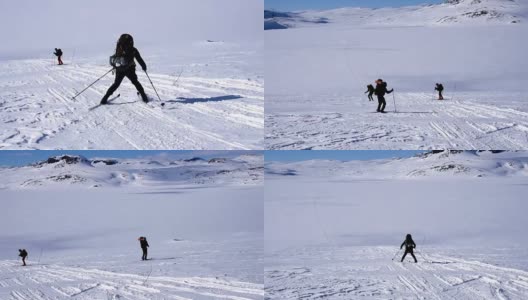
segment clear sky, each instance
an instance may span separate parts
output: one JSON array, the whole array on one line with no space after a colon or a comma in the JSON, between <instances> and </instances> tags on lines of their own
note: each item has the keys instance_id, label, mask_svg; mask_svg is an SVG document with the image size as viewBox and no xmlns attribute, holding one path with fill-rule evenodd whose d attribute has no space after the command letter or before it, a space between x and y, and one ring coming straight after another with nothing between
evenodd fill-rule
<instances>
[{"instance_id":1,"label":"clear sky","mask_svg":"<svg viewBox=\"0 0 528 300\"><path fill-rule=\"evenodd\" d=\"M283 11L307 10L310 9L328 9L344 7L367 7L371 8L390 7L396 7L425 4L435 4L442 3L442 0L265 0L265 8Z\"/></svg>"},{"instance_id":2,"label":"clear sky","mask_svg":"<svg viewBox=\"0 0 528 300\"><path fill-rule=\"evenodd\" d=\"M282 161L286 162L310 160L316 159L335 160L347 161L352 160L372 160L376 159L399 158L411 157L423 152L425 151L385 151L379 150L372 151L368 150L350 151L341 151L335 150L337 151L265 151L265 161Z\"/></svg>"},{"instance_id":3,"label":"clear sky","mask_svg":"<svg viewBox=\"0 0 528 300\"><path fill-rule=\"evenodd\" d=\"M90 159L91 158L140 158L175 159L183 159L195 157L195 156L204 158L221 157L235 157L249 152L241 151L134 151L100 150L81 150L77 151L55 150L35 150L11 151L7 150L5 151L0 151L0 167L22 166L47 159L52 156L63 155L80 155ZM255 151L252 153L263 153L259 151Z\"/></svg>"}]
</instances>

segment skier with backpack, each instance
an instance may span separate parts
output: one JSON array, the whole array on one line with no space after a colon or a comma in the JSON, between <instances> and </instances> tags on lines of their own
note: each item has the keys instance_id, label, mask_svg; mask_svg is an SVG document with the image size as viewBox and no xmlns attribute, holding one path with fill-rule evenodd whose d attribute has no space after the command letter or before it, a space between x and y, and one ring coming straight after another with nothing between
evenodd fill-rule
<instances>
[{"instance_id":1,"label":"skier with backpack","mask_svg":"<svg viewBox=\"0 0 528 300\"><path fill-rule=\"evenodd\" d=\"M106 104L109 98L118 88L125 77L129 79L136 88L145 103L148 103L148 98L142 86L137 77L135 59L139 64L146 73L147 67L138 50L134 46L133 37L129 34L122 34L117 42L115 54L110 57L110 65L115 68L116 74L115 80L112 86L108 90L100 102L102 105Z\"/></svg>"},{"instance_id":2,"label":"skier with backpack","mask_svg":"<svg viewBox=\"0 0 528 300\"><path fill-rule=\"evenodd\" d=\"M25 260L28 255L28 252L24 249L19 249L19 256L22 258L23 266L26 266L26 264Z\"/></svg>"},{"instance_id":3,"label":"skier with backpack","mask_svg":"<svg viewBox=\"0 0 528 300\"><path fill-rule=\"evenodd\" d=\"M439 100L444 100L442 92L443 92L444 88L442 84L440 83L436 83L436 85L435 90L438 91L439 95L438 101Z\"/></svg>"},{"instance_id":4,"label":"skier with backpack","mask_svg":"<svg viewBox=\"0 0 528 300\"><path fill-rule=\"evenodd\" d=\"M389 94L393 92L394 91L393 89L389 91L387 89L387 83L382 80L383 79L379 79L375 81L376 85L375 89L375 93L378 99L378 105L377 112L385 113L386 102L385 99L385 94Z\"/></svg>"},{"instance_id":5,"label":"skier with backpack","mask_svg":"<svg viewBox=\"0 0 528 300\"><path fill-rule=\"evenodd\" d=\"M412 238L411 234L407 234L405 239L400 248L401 250L405 245L405 251L403 256L401 260L401 262L403 262L407 254L410 254L413 258L416 264L417 262L417 260L414 254L414 250L416 247L416 245Z\"/></svg>"},{"instance_id":6,"label":"skier with backpack","mask_svg":"<svg viewBox=\"0 0 528 300\"><path fill-rule=\"evenodd\" d=\"M55 55L56 55L58 59L58 65L63 65L62 59L61 58L63 54L62 50L59 48L55 48L54 56Z\"/></svg>"},{"instance_id":7,"label":"skier with backpack","mask_svg":"<svg viewBox=\"0 0 528 300\"><path fill-rule=\"evenodd\" d=\"M142 258L142 260L148 260L147 258L148 252L147 247L148 249L149 245L147 241L146 237L139 237L138 239L140 243L141 248L143 253Z\"/></svg>"},{"instance_id":8,"label":"skier with backpack","mask_svg":"<svg viewBox=\"0 0 528 300\"><path fill-rule=\"evenodd\" d=\"M368 92L368 97L369 101L373 101L374 99L373 100L373 95L375 91L374 86L370 84L367 87L367 91L364 93L367 94Z\"/></svg>"}]
</instances>

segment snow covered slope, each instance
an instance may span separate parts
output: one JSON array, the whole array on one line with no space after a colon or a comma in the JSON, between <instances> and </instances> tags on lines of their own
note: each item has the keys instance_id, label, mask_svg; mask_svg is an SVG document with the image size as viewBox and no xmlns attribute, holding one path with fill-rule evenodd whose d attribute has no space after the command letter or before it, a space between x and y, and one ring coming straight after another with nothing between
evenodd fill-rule
<instances>
[{"instance_id":1,"label":"snow covered slope","mask_svg":"<svg viewBox=\"0 0 528 300\"><path fill-rule=\"evenodd\" d=\"M415 6L399 8L383 8L379 9L357 8L343 8L321 11L300 11L288 13L283 12L265 11L265 30L267 22L274 22L287 28L308 26L312 24L353 22L358 25L379 26L393 26L397 25L404 26L443 25L447 24L474 25L521 23L528 21L528 5L525 1L517 0L453 0L443 4Z\"/></svg>"},{"instance_id":2,"label":"snow covered slope","mask_svg":"<svg viewBox=\"0 0 528 300\"><path fill-rule=\"evenodd\" d=\"M265 283L266 295L271 299L474 299L524 299L528 293L528 240L524 231L528 224L525 214L528 204L525 198L528 156L524 152L512 153L440 152L399 160L341 162L320 160L294 163L269 162L266 168L265 223ZM401 263L402 252L400 246L407 233L412 234L417 246L415 253L418 261L416 265L409 256Z\"/></svg>"},{"instance_id":3,"label":"snow covered slope","mask_svg":"<svg viewBox=\"0 0 528 300\"><path fill-rule=\"evenodd\" d=\"M185 277L179 278L164 276L151 276L147 278L141 274L130 274L57 265L37 265L22 270L17 262L3 260L0 264L0 274L4 276L0 290L0 294L8 299L26 300L47 299L68 299L74 297L78 299L224 299L255 299L262 298L262 285L243 282L231 281L218 278ZM1 294L1 291L7 291L13 289L10 293Z\"/></svg>"},{"instance_id":4,"label":"snow covered slope","mask_svg":"<svg viewBox=\"0 0 528 300\"><path fill-rule=\"evenodd\" d=\"M528 177L528 153L524 152L490 151L439 151L427 152L412 158L364 161L346 161L348 162L319 160L285 163L270 162L266 163L266 176L293 176L297 175L317 178L324 177L329 179L342 178L389 178L394 179L438 177L450 177L455 176L459 178L490 177Z\"/></svg>"},{"instance_id":5,"label":"snow covered slope","mask_svg":"<svg viewBox=\"0 0 528 300\"><path fill-rule=\"evenodd\" d=\"M154 48L140 49L149 68L149 74L165 106L161 106L156 94L144 73L138 69L139 80L152 100L152 104L146 105L141 102L132 84L126 78L114 96L121 95L107 106L102 106L94 109L113 82L114 77L111 73L73 101L72 97L109 70L108 56L73 56L72 50L64 56L65 65L57 66L49 59L29 59L0 61L0 148L5 149L211 149L262 149L263 132L264 82L262 74L259 70L260 58L258 47L243 46L225 42L203 41L181 47L173 51Z\"/></svg>"},{"instance_id":6,"label":"snow covered slope","mask_svg":"<svg viewBox=\"0 0 528 300\"><path fill-rule=\"evenodd\" d=\"M199 157L177 160L167 158L151 159L87 159L80 156L56 156L30 166L1 169L0 206L0 299L234 299L263 299L263 182L262 155L249 154L228 158L218 157L205 160ZM141 251L137 238L145 235L150 243L148 261L141 261ZM17 255L20 248L28 249L29 255L26 267L22 267Z\"/></svg>"},{"instance_id":7,"label":"snow covered slope","mask_svg":"<svg viewBox=\"0 0 528 300\"><path fill-rule=\"evenodd\" d=\"M75 156L67 155L52 157L45 161L22 167L0 168L0 175L3 179L0 187L13 189L34 187L39 188L59 187L73 185L80 187L121 187L125 186L138 187L170 187L190 185L260 185L263 181L263 155L249 154L234 159L222 158L205 159L198 157L184 160L170 161L161 161L137 159L118 160L110 158L93 159L89 160L81 156Z\"/></svg>"},{"instance_id":8,"label":"snow covered slope","mask_svg":"<svg viewBox=\"0 0 528 300\"><path fill-rule=\"evenodd\" d=\"M312 20L327 18L328 24L316 24L293 18L282 21L280 17L270 19L293 28L286 30L270 30L265 32L266 52L266 121L265 136L267 149L313 149L513 149L527 149L528 109L526 103L528 64L523 58L527 43L522 37L528 33L527 2L490 0L478 2L463 1L458 4L447 4L417 7L370 9L346 8L329 11L294 12L298 18ZM376 114L377 99L369 103L365 90L379 78L384 79L396 92L386 96L388 115ZM489 19L488 15L472 18L464 16L468 11L497 10L503 15ZM434 89L437 82L443 83L446 102L438 101ZM521 21L517 24L510 24L514 17Z\"/></svg>"}]
</instances>

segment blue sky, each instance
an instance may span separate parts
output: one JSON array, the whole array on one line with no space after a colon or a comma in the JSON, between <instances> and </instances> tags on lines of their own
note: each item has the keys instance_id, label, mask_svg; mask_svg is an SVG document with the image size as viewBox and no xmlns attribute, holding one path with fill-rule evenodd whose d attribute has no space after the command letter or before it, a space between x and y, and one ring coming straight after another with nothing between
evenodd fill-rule
<instances>
[{"instance_id":1,"label":"blue sky","mask_svg":"<svg viewBox=\"0 0 528 300\"><path fill-rule=\"evenodd\" d=\"M265 151L265 161L282 161L287 162L309 160L316 159L339 160L343 161L356 160L368 160L392 158L402 158L415 156L417 154L425 152L423 151L380 151L361 150L357 151Z\"/></svg>"},{"instance_id":2,"label":"blue sky","mask_svg":"<svg viewBox=\"0 0 528 300\"><path fill-rule=\"evenodd\" d=\"M0 151L0 166L5 167L18 166L22 166L46 159L49 157L59 155L80 155L89 158L145 158L143 157L166 159L173 159L190 158L196 156L204 158L220 157L235 157L248 152L240 151L125 151L109 150L107 151L91 150L67 151L63 150L34 150L12 151L7 150L3 151Z\"/></svg>"},{"instance_id":3,"label":"blue sky","mask_svg":"<svg viewBox=\"0 0 528 300\"><path fill-rule=\"evenodd\" d=\"M344 7L367 7L371 8L388 7L397 7L424 4L435 4L442 3L442 0L265 0L265 9L272 9L284 11L304 10L311 9L328 9Z\"/></svg>"}]
</instances>

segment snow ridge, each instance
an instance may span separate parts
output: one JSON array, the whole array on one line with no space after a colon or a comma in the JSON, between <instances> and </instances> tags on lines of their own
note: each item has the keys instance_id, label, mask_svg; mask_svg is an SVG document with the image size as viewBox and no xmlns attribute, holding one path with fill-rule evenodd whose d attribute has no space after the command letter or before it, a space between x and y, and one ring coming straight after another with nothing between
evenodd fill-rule
<instances>
[{"instance_id":1,"label":"snow ridge","mask_svg":"<svg viewBox=\"0 0 528 300\"><path fill-rule=\"evenodd\" d=\"M265 11L265 29L283 29L325 23L345 23L366 26L384 26L388 25L411 26L436 25L466 25L511 24L522 23L526 22L528 14L528 5L519 1L509 0L448 0L444 3L436 5L413 6L398 8L369 9L365 8L343 8L328 10L288 12Z\"/></svg>"},{"instance_id":2,"label":"snow ridge","mask_svg":"<svg viewBox=\"0 0 528 300\"><path fill-rule=\"evenodd\" d=\"M431 151L411 158L399 159L390 159L366 161L339 161L317 160L289 163L270 162L266 163L266 176L318 176L336 177L403 178L445 177L458 176L462 178L499 177L523 177L528 176L528 156L522 152L494 151Z\"/></svg>"},{"instance_id":3,"label":"snow ridge","mask_svg":"<svg viewBox=\"0 0 528 300\"><path fill-rule=\"evenodd\" d=\"M72 185L90 187L105 187L129 185L146 187L182 185L255 185L262 184L263 178L263 159L261 155L244 155L233 158L225 158L221 157L208 159L194 157L189 159L171 160L125 159L102 158L88 159L81 156L65 155L51 157L45 160L23 167L0 168L0 176L5 179L0 187L5 188L22 188Z\"/></svg>"}]
</instances>

